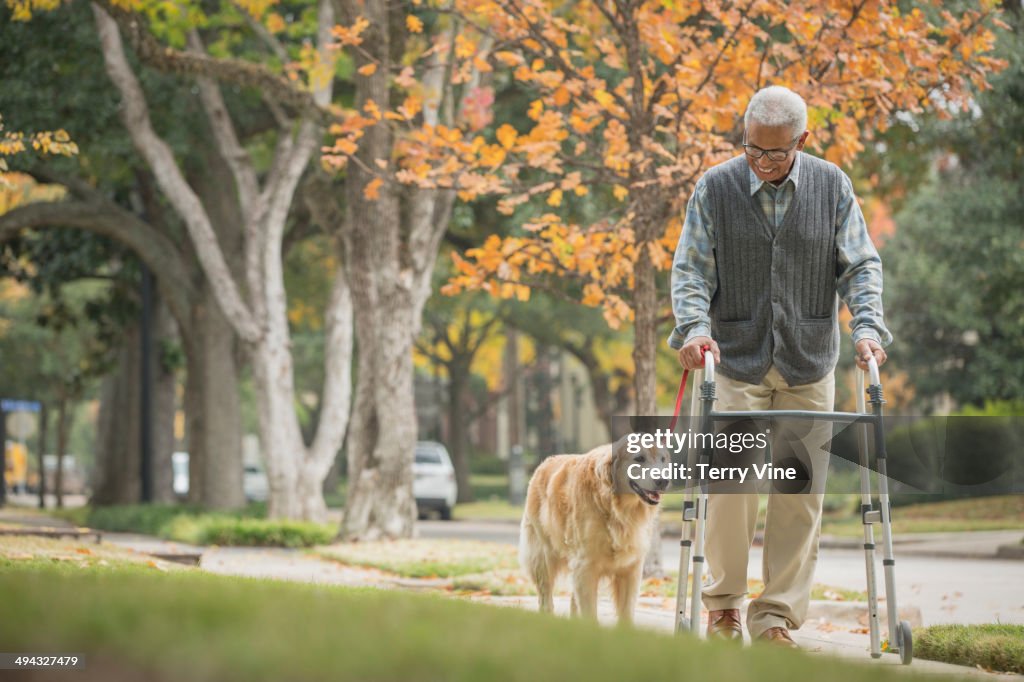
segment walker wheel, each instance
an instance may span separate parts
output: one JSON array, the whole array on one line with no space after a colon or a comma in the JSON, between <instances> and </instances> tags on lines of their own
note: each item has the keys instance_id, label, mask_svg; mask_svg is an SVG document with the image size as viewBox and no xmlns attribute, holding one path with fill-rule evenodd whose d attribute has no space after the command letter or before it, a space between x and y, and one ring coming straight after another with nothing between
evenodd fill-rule
<instances>
[{"instance_id":1,"label":"walker wheel","mask_svg":"<svg viewBox=\"0 0 1024 682\"><path fill-rule=\"evenodd\" d=\"M910 665L913 657L913 648L912 633L910 625L908 621L904 620L899 622L898 631L899 653L902 665Z\"/></svg>"}]
</instances>

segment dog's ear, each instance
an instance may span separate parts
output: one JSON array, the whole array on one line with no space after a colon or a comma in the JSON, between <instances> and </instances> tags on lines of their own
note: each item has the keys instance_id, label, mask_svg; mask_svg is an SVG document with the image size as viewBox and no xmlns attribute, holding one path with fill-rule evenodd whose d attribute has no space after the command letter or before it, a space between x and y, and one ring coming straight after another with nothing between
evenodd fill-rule
<instances>
[{"instance_id":1,"label":"dog's ear","mask_svg":"<svg viewBox=\"0 0 1024 682\"><path fill-rule=\"evenodd\" d=\"M659 417L655 416L634 416L629 416L630 427L633 432L638 433L654 433L659 427Z\"/></svg>"},{"instance_id":2,"label":"dog's ear","mask_svg":"<svg viewBox=\"0 0 1024 682\"><path fill-rule=\"evenodd\" d=\"M611 444L611 455L608 461L608 470L607 474L611 483L613 490L616 483L616 473L628 454L627 449L627 436L623 436Z\"/></svg>"},{"instance_id":3,"label":"dog's ear","mask_svg":"<svg viewBox=\"0 0 1024 682\"><path fill-rule=\"evenodd\" d=\"M619 463L623 457L625 457L627 453L626 449L628 436L623 436L612 444L612 456L611 461L613 466Z\"/></svg>"}]
</instances>

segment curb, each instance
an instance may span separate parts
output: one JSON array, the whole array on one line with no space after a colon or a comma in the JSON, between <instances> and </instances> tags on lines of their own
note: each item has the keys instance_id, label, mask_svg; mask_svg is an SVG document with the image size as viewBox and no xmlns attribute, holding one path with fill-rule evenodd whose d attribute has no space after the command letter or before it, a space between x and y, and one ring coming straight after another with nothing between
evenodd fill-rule
<instances>
[{"instance_id":1,"label":"curb","mask_svg":"<svg viewBox=\"0 0 1024 682\"><path fill-rule=\"evenodd\" d=\"M1024 544L1017 544L1015 545L1003 545L999 546L996 553L996 557L1002 559L1009 559L1024 560Z\"/></svg>"}]
</instances>

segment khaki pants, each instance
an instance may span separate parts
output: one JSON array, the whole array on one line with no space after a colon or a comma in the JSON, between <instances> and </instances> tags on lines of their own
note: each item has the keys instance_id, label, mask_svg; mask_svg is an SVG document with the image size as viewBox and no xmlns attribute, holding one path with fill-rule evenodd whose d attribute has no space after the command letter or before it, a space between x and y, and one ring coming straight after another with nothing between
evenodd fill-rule
<instances>
[{"instance_id":1,"label":"khaki pants","mask_svg":"<svg viewBox=\"0 0 1024 682\"><path fill-rule=\"evenodd\" d=\"M776 438L802 443L805 447L796 457L813 468L813 486L798 494L769 493L762 564L765 589L748 606L747 627L753 639L775 625L797 630L805 620L817 557L824 486L827 473L828 453L819 447L831 436L832 422L790 421L774 428L771 441L774 465L779 466L801 448L777 443ZM704 592L705 605L710 610L740 608L747 593L748 552L753 540L758 509L758 493L709 494L706 533L706 552L710 581ZM795 410L832 411L834 407L834 377L832 373L815 383L791 388L773 366L760 384L748 384L718 374L716 410ZM763 481L757 489L766 488Z\"/></svg>"}]
</instances>

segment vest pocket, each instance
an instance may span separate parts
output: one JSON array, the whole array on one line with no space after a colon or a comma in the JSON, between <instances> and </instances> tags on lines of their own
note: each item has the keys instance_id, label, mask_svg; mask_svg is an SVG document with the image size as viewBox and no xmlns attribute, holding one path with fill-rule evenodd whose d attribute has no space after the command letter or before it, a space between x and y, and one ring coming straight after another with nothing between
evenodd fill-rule
<instances>
[{"instance_id":1,"label":"vest pocket","mask_svg":"<svg viewBox=\"0 0 1024 682\"><path fill-rule=\"evenodd\" d=\"M745 321L719 321L713 327L713 338L718 343L723 359L727 357L734 362L738 359L757 354L763 342L762 334L758 333L758 326L751 320Z\"/></svg>"},{"instance_id":2,"label":"vest pocket","mask_svg":"<svg viewBox=\"0 0 1024 682\"><path fill-rule=\"evenodd\" d=\"M822 358L830 356L833 349L835 318L831 316L825 317L811 317L799 319L797 325L798 342L802 353L815 358Z\"/></svg>"}]
</instances>

